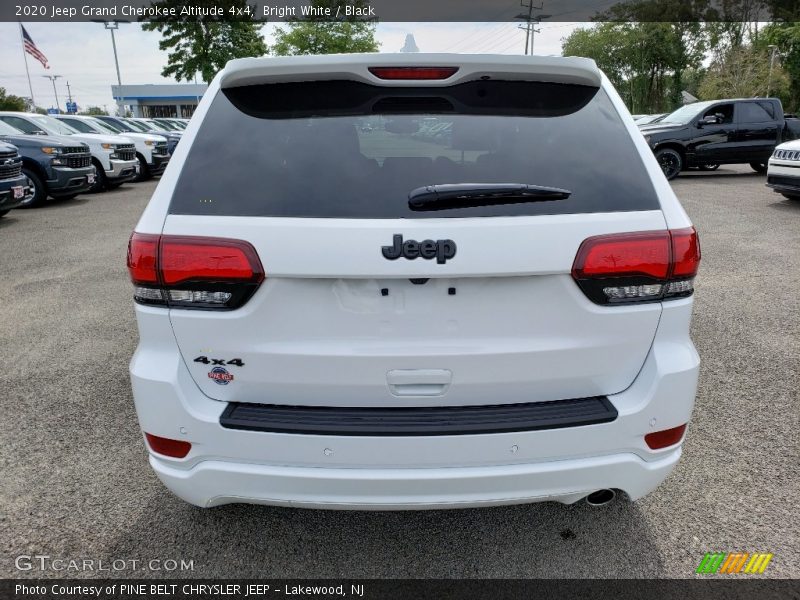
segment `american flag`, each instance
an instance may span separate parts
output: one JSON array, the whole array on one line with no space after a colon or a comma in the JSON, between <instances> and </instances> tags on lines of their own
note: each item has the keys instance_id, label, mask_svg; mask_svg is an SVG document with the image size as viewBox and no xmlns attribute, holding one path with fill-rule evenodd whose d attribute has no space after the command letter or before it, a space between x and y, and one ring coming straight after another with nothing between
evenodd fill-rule
<instances>
[{"instance_id":1,"label":"american flag","mask_svg":"<svg viewBox=\"0 0 800 600\"><path fill-rule=\"evenodd\" d=\"M40 62L45 69L49 69L50 68L46 57L37 47L24 27L20 24L22 32L24 45L24 51L31 55Z\"/></svg>"}]
</instances>

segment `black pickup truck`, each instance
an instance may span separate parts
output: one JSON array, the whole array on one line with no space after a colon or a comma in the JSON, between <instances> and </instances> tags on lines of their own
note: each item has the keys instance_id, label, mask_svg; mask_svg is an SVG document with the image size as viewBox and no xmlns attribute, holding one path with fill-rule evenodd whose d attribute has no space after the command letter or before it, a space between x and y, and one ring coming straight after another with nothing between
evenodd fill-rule
<instances>
[{"instance_id":1,"label":"black pickup truck","mask_svg":"<svg viewBox=\"0 0 800 600\"><path fill-rule=\"evenodd\" d=\"M800 137L800 120L784 115L780 100L775 98L753 98L749 99L732 99L698 102L681 107L654 124L641 126L640 130L657 158L666 177L670 180L689 167L712 171L722 164L748 163L756 172L766 172L768 160L777 144Z\"/></svg>"}]
</instances>

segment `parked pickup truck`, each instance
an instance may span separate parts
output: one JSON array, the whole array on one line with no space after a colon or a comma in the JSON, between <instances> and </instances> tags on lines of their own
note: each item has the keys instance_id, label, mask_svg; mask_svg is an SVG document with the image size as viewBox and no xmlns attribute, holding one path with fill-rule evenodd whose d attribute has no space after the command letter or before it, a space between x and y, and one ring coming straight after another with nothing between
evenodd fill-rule
<instances>
[{"instance_id":1,"label":"parked pickup truck","mask_svg":"<svg viewBox=\"0 0 800 600\"><path fill-rule=\"evenodd\" d=\"M12 209L22 205L30 193L27 179L22 172L22 160L16 147L4 142L0 142L0 217L4 216Z\"/></svg>"},{"instance_id":2,"label":"parked pickup truck","mask_svg":"<svg viewBox=\"0 0 800 600\"><path fill-rule=\"evenodd\" d=\"M138 162L135 156L134 144L130 139L117 135L110 134L84 133L77 130L51 116L32 113L14 112L0 112L0 120L28 134L35 135L55 135L70 136L88 145L92 156L92 162L96 170L96 179L90 191L97 192L116 187L135 178L138 170Z\"/></svg>"},{"instance_id":3,"label":"parked pickup truck","mask_svg":"<svg viewBox=\"0 0 800 600\"><path fill-rule=\"evenodd\" d=\"M42 136L28 135L0 120L0 141L10 143L17 147L22 158L22 171L26 178L30 189L21 206L26 207L38 205L44 202L48 195L57 198L68 199L88 190L94 184L96 175L88 146L67 136Z\"/></svg>"},{"instance_id":4,"label":"parked pickup truck","mask_svg":"<svg viewBox=\"0 0 800 600\"><path fill-rule=\"evenodd\" d=\"M108 123L93 116L73 115L60 115L55 118L82 132L121 135L132 141L135 147L135 156L139 163L138 174L135 181L140 181L163 171L169 157L164 155L164 148L168 145L165 137L134 132L123 132Z\"/></svg>"},{"instance_id":5,"label":"parked pickup truck","mask_svg":"<svg viewBox=\"0 0 800 600\"><path fill-rule=\"evenodd\" d=\"M144 129L133 125L126 119L104 115L95 117L98 120L109 126L122 135L133 138L143 136L153 138L153 136L157 137L159 141L155 142L149 160L143 160L144 157L140 158L140 175L138 180L146 179L152 176L161 174L165 169L170 158L171 152L169 148L170 143L166 136L145 131Z\"/></svg>"},{"instance_id":6,"label":"parked pickup truck","mask_svg":"<svg viewBox=\"0 0 800 600\"><path fill-rule=\"evenodd\" d=\"M775 98L754 98L750 99L731 99L699 102L683 106L665 117L656 124L640 126L640 130L656 156L666 177L670 180L687 168L714 169L721 164L748 164L759 173L766 172L768 160L776 146L782 142L800 137L800 119L785 117L780 100Z\"/></svg>"}]
</instances>

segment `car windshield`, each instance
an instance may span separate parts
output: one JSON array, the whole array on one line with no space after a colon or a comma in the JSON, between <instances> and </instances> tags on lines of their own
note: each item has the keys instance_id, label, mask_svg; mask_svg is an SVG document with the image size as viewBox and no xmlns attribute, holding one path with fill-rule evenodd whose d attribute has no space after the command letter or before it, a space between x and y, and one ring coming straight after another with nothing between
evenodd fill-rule
<instances>
[{"instance_id":1,"label":"car windshield","mask_svg":"<svg viewBox=\"0 0 800 600\"><path fill-rule=\"evenodd\" d=\"M0 135L22 135L23 132L4 122L0 120Z\"/></svg>"},{"instance_id":2,"label":"car windshield","mask_svg":"<svg viewBox=\"0 0 800 600\"><path fill-rule=\"evenodd\" d=\"M71 127L82 133L86 133L93 134L98 133L90 124L82 120L69 118L59 121L65 123Z\"/></svg>"},{"instance_id":3,"label":"car windshield","mask_svg":"<svg viewBox=\"0 0 800 600\"><path fill-rule=\"evenodd\" d=\"M170 121L147 121L148 124L158 129L165 129L168 131L175 131L175 125Z\"/></svg>"},{"instance_id":4,"label":"car windshield","mask_svg":"<svg viewBox=\"0 0 800 600\"><path fill-rule=\"evenodd\" d=\"M139 121L127 120L125 121L133 130L141 132L150 132L150 129L146 125Z\"/></svg>"},{"instance_id":5,"label":"car windshield","mask_svg":"<svg viewBox=\"0 0 800 600\"><path fill-rule=\"evenodd\" d=\"M713 103L711 102L701 102L687 105L684 106L663 117L659 122L663 123L688 124L704 110Z\"/></svg>"},{"instance_id":6,"label":"car windshield","mask_svg":"<svg viewBox=\"0 0 800 600\"><path fill-rule=\"evenodd\" d=\"M42 115L38 115L29 117L37 126L53 135L73 135L80 132L55 118Z\"/></svg>"},{"instance_id":7,"label":"car windshield","mask_svg":"<svg viewBox=\"0 0 800 600\"><path fill-rule=\"evenodd\" d=\"M99 119L93 118L89 118L84 121L90 124L94 127L96 132L101 133L105 133L118 134L124 131L123 130L114 126L111 124Z\"/></svg>"}]
</instances>

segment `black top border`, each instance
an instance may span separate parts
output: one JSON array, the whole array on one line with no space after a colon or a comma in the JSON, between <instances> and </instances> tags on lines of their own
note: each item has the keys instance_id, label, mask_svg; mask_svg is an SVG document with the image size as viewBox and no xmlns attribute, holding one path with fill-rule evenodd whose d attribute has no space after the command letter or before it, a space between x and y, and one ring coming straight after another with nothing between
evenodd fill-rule
<instances>
[{"instance_id":1,"label":"black top border","mask_svg":"<svg viewBox=\"0 0 800 600\"><path fill-rule=\"evenodd\" d=\"M553 0L528 2L521 0L335 0L324 3L332 7L327 14L309 16L308 11L310 0L3 0L0 4L0 21L49 22L125 21L129 22L190 21L236 21L281 22L296 20L364 20L386 22L524 22L529 18L535 23L609 21L632 22L681 22L800 21L800 4L794 0L765 0L755 8L752 2L737 0Z\"/></svg>"}]
</instances>

